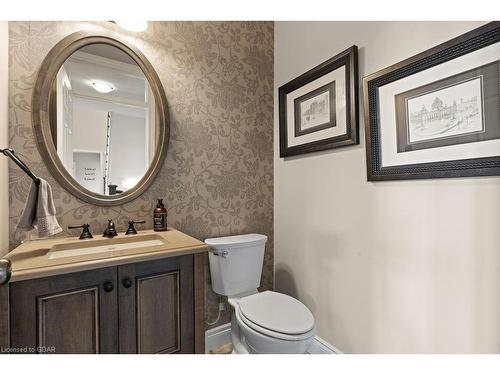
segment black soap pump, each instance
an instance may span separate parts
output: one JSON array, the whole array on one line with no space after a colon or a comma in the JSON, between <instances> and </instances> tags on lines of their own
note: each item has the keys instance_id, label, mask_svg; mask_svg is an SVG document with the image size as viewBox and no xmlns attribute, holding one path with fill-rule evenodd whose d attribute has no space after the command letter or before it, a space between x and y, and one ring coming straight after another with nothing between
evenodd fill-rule
<instances>
[{"instance_id":1,"label":"black soap pump","mask_svg":"<svg viewBox=\"0 0 500 375\"><path fill-rule=\"evenodd\" d=\"M164 205L163 203L163 199L158 199L158 201L155 209L154 210L153 218L154 226L154 231L166 231L167 229L167 210Z\"/></svg>"}]
</instances>

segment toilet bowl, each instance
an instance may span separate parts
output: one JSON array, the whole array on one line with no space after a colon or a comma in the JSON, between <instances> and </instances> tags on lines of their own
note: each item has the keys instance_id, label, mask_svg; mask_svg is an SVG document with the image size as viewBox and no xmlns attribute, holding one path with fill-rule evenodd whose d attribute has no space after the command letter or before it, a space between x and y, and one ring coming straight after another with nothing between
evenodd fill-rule
<instances>
[{"instance_id":1,"label":"toilet bowl","mask_svg":"<svg viewBox=\"0 0 500 375\"><path fill-rule=\"evenodd\" d=\"M267 291L240 298L229 298L229 302L234 309L232 323L232 339L235 353L278 354L292 354L305 353L309 347L315 335L314 324L314 319L310 311L299 301L289 296L276 292Z\"/></svg>"},{"instance_id":2,"label":"toilet bowl","mask_svg":"<svg viewBox=\"0 0 500 375\"><path fill-rule=\"evenodd\" d=\"M209 260L212 283L212 287L215 293L228 297L228 301L232 308L231 327L231 337L234 353L253 353L298 354L306 352L314 338L315 332L313 315L306 306L296 299L281 293L266 291L260 293L256 290L260 285L265 243L268 237L258 234L242 235L207 239L205 243L210 246Z\"/></svg>"}]
</instances>

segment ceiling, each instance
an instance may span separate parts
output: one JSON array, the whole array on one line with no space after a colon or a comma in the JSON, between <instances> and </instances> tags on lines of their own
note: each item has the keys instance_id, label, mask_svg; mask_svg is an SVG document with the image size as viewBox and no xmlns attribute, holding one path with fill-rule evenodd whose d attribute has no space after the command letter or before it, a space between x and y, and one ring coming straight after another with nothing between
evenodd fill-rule
<instances>
[{"instance_id":1,"label":"ceiling","mask_svg":"<svg viewBox=\"0 0 500 375\"><path fill-rule=\"evenodd\" d=\"M135 61L126 53L118 48L102 43L95 43L82 47L79 51L93 55L102 57L120 62L136 65Z\"/></svg>"},{"instance_id":2,"label":"ceiling","mask_svg":"<svg viewBox=\"0 0 500 375\"><path fill-rule=\"evenodd\" d=\"M102 44L95 44L84 47L69 57L63 65L69 79L72 91L79 94L94 96L98 95L105 96L106 99L120 100L131 102L145 103L147 81L141 70L129 56L119 49L113 46ZM108 82L116 89L109 94L100 94L92 88L91 82L96 80Z\"/></svg>"}]
</instances>

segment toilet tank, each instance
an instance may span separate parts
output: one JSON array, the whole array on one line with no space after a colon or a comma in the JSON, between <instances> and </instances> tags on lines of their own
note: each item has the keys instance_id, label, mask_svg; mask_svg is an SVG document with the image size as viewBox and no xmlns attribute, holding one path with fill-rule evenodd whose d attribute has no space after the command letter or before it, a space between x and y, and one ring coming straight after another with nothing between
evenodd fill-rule
<instances>
[{"instance_id":1,"label":"toilet tank","mask_svg":"<svg viewBox=\"0 0 500 375\"><path fill-rule=\"evenodd\" d=\"M211 247L209 254L209 262L212 285L214 292L220 295L227 296L233 296L257 289L260 285L265 246L267 240L267 236L259 234L247 234L241 235L213 238L206 239L205 243Z\"/></svg>"}]
</instances>

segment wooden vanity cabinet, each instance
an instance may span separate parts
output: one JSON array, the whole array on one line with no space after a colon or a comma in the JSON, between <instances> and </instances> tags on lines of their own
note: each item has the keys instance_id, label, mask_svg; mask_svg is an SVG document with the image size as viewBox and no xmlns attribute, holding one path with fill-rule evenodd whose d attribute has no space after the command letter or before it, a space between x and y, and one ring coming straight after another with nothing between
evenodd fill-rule
<instances>
[{"instance_id":1,"label":"wooden vanity cabinet","mask_svg":"<svg viewBox=\"0 0 500 375\"><path fill-rule=\"evenodd\" d=\"M184 256L148 262L124 265L118 268L119 288L118 296L119 310L119 353L153 354L158 353L194 353L194 313L193 256Z\"/></svg>"},{"instance_id":2,"label":"wooden vanity cabinet","mask_svg":"<svg viewBox=\"0 0 500 375\"><path fill-rule=\"evenodd\" d=\"M27 348L28 353L44 352L51 353L118 353L118 323L117 294L115 288L117 275L116 267L112 267L10 283L10 347L15 350Z\"/></svg>"},{"instance_id":3,"label":"wooden vanity cabinet","mask_svg":"<svg viewBox=\"0 0 500 375\"><path fill-rule=\"evenodd\" d=\"M195 290L195 284L203 289L199 274L195 278L194 265L203 265L200 261L202 254L186 255L60 275L10 283L10 346L16 348L42 348L46 352L65 353L193 353L204 350L204 332L195 332L196 328L203 331L202 316L204 302L203 293Z\"/></svg>"}]
</instances>

